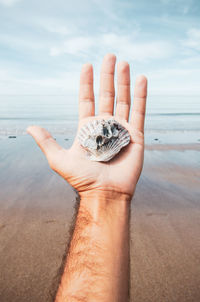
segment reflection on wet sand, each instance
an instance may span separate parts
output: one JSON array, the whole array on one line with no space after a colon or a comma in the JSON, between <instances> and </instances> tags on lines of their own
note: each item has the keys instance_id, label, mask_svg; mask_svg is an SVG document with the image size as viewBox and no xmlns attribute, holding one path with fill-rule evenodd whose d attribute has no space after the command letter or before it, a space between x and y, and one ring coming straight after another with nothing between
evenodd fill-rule
<instances>
[{"instance_id":1,"label":"reflection on wet sand","mask_svg":"<svg viewBox=\"0 0 200 302\"><path fill-rule=\"evenodd\" d=\"M143 173L132 201L131 224L131 301L138 302L178 301L187 302L200 301L200 257L200 184L200 178L199 145L157 145L147 145ZM19 137L15 139L0 140L0 271L0 301L13 302L52 301L49 293L65 252L69 230L74 210L75 194L71 187L55 173L51 171L43 155L29 136ZM65 142L64 137L57 137L57 141L64 145L71 145L71 140Z\"/></svg>"}]
</instances>

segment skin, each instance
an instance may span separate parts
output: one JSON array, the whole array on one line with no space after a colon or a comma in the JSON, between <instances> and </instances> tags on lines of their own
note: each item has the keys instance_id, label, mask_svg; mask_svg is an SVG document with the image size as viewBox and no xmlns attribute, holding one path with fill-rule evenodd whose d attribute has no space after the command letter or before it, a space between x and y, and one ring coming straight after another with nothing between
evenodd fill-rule
<instances>
[{"instance_id":1,"label":"skin","mask_svg":"<svg viewBox=\"0 0 200 302\"><path fill-rule=\"evenodd\" d=\"M106 163L89 161L86 156L86 152L80 145L76 137L71 148L67 150L62 148L45 129L35 126L31 126L27 130L33 137L46 156L51 168L59 174L77 190L80 196L80 204L76 220L75 227L68 253L64 271L55 302L70 301L117 301L123 302L129 300L129 225L130 203L143 166L144 148L144 122L147 91L147 80L143 75L136 79L132 112L130 113L130 70L128 62L119 62L117 68L117 87L116 108L114 118L127 128L131 137L131 142L113 159ZM78 131L86 123L94 119L108 119L113 117L113 109L115 98L114 80L116 57L112 54L107 54L103 60L100 78L99 111L99 115L94 117L95 105L93 87L93 69L91 64L83 65L80 78L79 111L79 120Z\"/></svg>"}]
</instances>

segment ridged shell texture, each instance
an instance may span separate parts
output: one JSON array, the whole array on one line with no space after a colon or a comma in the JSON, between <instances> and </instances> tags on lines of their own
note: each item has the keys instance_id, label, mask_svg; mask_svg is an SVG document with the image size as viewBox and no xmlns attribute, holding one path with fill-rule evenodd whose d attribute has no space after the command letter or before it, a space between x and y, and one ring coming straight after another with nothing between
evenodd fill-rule
<instances>
[{"instance_id":1,"label":"ridged shell texture","mask_svg":"<svg viewBox=\"0 0 200 302\"><path fill-rule=\"evenodd\" d=\"M99 161L106 162L112 159L115 155L119 153L122 148L129 144L130 140L130 136L126 128L125 128L118 122L113 119L107 120L102 119L100 120L93 120L83 126L80 130L78 134L78 138L79 142L84 149L87 150L89 159L92 161Z\"/></svg>"}]
</instances>

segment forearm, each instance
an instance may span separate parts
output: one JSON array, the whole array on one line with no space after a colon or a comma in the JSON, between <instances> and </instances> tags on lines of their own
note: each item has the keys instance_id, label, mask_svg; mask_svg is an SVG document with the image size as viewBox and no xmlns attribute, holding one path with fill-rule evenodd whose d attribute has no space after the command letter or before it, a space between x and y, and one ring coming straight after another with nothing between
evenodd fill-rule
<instances>
[{"instance_id":1,"label":"forearm","mask_svg":"<svg viewBox=\"0 0 200 302\"><path fill-rule=\"evenodd\" d=\"M81 301L122 302L128 301L129 289L129 227L130 199L127 195L112 193L100 194L99 193L86 195L82 194L75 227L69 250L65 267L60 286L56 298L56 302L70 301L75 302Z\"/></svg>"}]
</instances>

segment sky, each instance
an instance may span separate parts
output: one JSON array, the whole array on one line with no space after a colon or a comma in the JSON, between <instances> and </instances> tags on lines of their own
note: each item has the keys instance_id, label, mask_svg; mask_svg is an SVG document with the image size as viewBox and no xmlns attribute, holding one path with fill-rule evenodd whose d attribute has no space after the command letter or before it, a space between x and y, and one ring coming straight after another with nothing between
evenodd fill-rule
<instances>
[{"instance_id":1,"label":"sky","mask_svg":"<svg viewBox=\"0 0 200 302\"><path fill-rule=\"evenodd\" d=\"M95 93L98 93L100 68L103 56L107 53L115 53L118 61L123 60L130 62L132 81L133 85L136 75L145 74L148 79L149 95L200 95L200 0L194 0L80 0L0 0L0 95L64 95L78 93L79 77L82 64L89 62L94 65Z\"/></svg>"}]
</instances>

